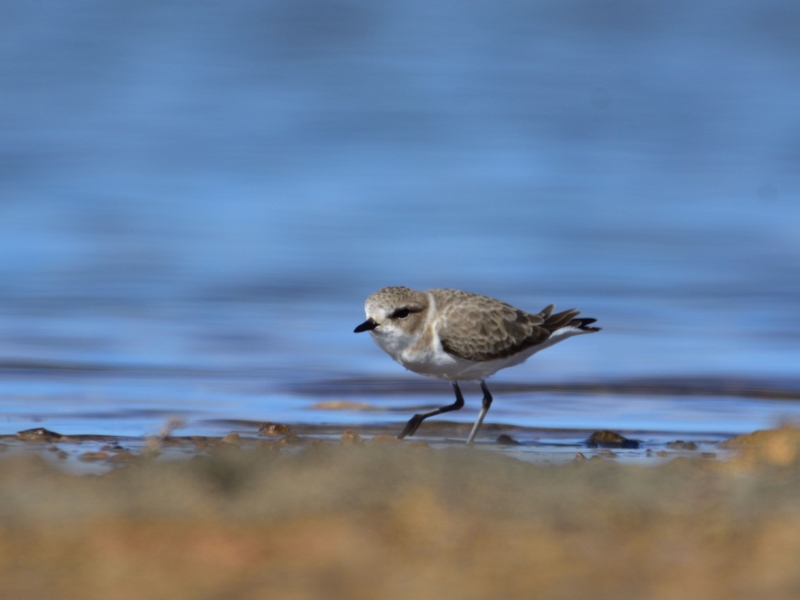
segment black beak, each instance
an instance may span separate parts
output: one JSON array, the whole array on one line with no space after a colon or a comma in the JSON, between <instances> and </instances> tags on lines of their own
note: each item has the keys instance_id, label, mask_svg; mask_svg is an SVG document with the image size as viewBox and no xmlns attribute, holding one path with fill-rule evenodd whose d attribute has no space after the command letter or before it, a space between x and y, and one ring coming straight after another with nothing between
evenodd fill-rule
<instances>
[{"instance_id":1,"label":"black beak","mask_svg":"<svg viewBox=\"0 0 800 600\"><path fill-rule=\"evenodd\" d=\"M358 333L372 330L378 327L378 323L371 318L369 318L363 323L356 327L354 330L355 333Z\"/></svg>"}]
</instances>

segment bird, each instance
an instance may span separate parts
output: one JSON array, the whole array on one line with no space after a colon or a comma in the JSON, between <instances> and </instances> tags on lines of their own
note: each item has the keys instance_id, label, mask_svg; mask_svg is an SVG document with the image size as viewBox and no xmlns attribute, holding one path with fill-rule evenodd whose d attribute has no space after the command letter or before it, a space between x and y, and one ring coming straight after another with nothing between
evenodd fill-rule
<instances>
[{"instance_id":1,"label":"bird","mask_svg":"<svg viewBox=\"0 0 800 600\"><path fill-rule=\"evenodd\" d=\"M494 298L461 290L438 288L420 291L401 286L380 288L365 300L366 320L354 329L355 334L368 331L376 344L402 366L415 373L450 381L456 398L454 403L423 413L415 414L397 437L401 439L413 435L426 418L461 409L465 404L459 381L479 381L483 395L481 411L466 441L470 446L473 442L494 399L484 381L499 370L520 364L537 352L573 336L597 332L601 328L590 326L597 321L592 318L578 318L579 312L576 308L554 313L554 304L549 305L537 313L529 313Z\"/></svg>"}]
</instances>

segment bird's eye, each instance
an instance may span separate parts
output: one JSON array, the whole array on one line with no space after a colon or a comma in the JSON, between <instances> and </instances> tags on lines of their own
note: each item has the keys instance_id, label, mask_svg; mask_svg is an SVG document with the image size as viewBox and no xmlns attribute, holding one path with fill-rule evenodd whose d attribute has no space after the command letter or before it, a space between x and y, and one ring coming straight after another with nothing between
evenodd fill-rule
<instances>
[{"instance_id":1,"label":"bird's eye","mask_svg":"<svg viewBox=\"0 0 800 600\"><path fill-rule=\"evenodd\" d=\"M410 314L410 310L409 309L404 307L405 308L400 308L396 310L392 313L391 318L397 318L401 319L406 317Z\"/></svg>"}]
</instances>

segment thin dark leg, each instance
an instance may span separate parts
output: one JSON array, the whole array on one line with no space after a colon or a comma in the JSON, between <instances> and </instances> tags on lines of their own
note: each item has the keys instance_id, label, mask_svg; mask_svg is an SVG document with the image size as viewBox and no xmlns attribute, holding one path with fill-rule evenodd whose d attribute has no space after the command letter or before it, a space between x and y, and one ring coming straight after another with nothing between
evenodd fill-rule
<instances>
[{"instance_id":1,"label":"thin dark leg","mask_svg":"<svg viewBox=\"0 0 800 600\"><path fill-rule=\"evenodd\" d=\"M461 409L464 405L464 401L462 393L457 382L452 382L456 397L456 401L452 404L436 409L426 413L416 414L411 418L403 430L398 436L398 439L402 439L408 436L412 436L416 431L422 422L429 417L444 413Z\"/></svg>"},{"instance_id":2,"label":"thin dark leg","mask_svg":"<svg viewBox=\"0 0 800 600\"><path fill-rule=\"evenodd\" d=\"M482 407L478 417L468 438L467 444L472 444L477 433L492 403L493 398L484 381L479 382L484 395L482 401Z\"/></svg>"}]
</instances>

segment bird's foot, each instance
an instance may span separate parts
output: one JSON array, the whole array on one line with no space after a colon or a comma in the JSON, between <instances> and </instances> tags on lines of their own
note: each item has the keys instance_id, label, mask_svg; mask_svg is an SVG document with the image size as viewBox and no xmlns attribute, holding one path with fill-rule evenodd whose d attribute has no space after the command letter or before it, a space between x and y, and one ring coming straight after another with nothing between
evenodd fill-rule
<instances>
[{"instance_id":1,"label":"bird's foot","mask_svg":"<svg viewBox=\"0 0 800 600\"><path fill-rule=\"evenodd\" d=\"M415 414L408 422L403 430L397 437L398 439L402 439L408 436L412 436L417 430L424 419L424 416L420 414Z\"/></svg>"}]
</instances>

